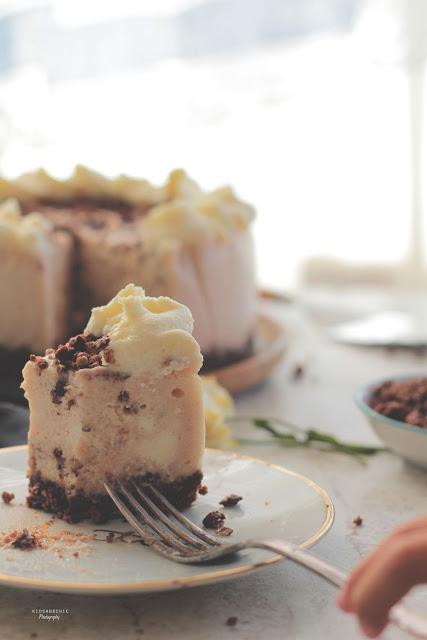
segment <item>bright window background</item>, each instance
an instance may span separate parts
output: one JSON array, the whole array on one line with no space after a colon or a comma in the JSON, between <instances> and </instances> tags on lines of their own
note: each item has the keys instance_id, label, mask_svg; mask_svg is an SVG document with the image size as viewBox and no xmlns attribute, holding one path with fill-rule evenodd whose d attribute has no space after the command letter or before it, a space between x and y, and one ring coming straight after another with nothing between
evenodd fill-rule
<instances>
[{"instance_id":1,"label":"bright window background","mask_svg":"<svg viewBox=\"0 0 427 640\"><path fill-rule=\"evenodd\" d=\"M423 238L421 188L414 176L414 158L420 161L422 100L424 44L427 21L424 2L341 0L181 0L146 1L53 0L42 2L0 2L0 170L10 176L42 165L57 175L66 175L78 161L109 174L127 172L161 182L172 167L183 166L206 187L229 181L242 197L254 204L258 212L255 232L260 282L273 287L290 288L300 281L302 272L315 279L340 279L340 272L358 273L358 267L367 268L370 281L398 272L400 283L410 282L423 268Z\"/></svg>"}]
</instances>

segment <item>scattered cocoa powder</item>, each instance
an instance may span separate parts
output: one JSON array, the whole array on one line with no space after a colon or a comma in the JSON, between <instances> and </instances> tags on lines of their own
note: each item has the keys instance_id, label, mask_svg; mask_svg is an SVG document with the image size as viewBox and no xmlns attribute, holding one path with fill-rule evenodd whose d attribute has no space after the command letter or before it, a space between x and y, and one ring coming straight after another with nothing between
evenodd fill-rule
<instances>
[{"instance_id":1,"label":"scattered cocoa powder","mask_svg":"<svg viewBox=\"0 0 427 640\"><path fill-rule=\"evenodd\" d=\"M35 362L35 363L40 370L46 369L48 367L48 363L43 357L32 354L30 356L30 361Z\"/></svg>"}]
</instances>

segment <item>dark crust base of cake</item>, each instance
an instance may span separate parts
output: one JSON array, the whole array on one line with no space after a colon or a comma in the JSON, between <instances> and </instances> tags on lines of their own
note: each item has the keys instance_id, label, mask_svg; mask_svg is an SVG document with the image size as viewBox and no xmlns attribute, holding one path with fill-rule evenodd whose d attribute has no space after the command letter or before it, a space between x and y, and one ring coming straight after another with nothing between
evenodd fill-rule
<instances>
[{"instance_id":1,"label":"dark crust base of cake","mask_svg":"<svg viewBox=\"0 0 427 640\"><path fill-rule=\"evenodd\" d=\"M202 374L213 372L218 369L235 364L253 355L254 353L254 342L252 336L242 349L234 351L214 352L204 355L203 365L201 371Z\"/></svg>"},{"instance_id":2,"label":"dark crust base of cake","mask_svg":"<svg viewBox=\"0 0 427 640\"><path fill-rule=\"evenodd\" d=\"M91 494L87 495L80 491L71 497L67 496L62 486L55 482L43 479L41 475L38 473L31 476L29 482L29 494L27 498L27 503L30 508L38 509L54 514L70 523L74 523L84 520L90 520L99 524L121 516L110 497L103 494ZM198 471L191 475L178 479L173 482L166 482L156 474L149 473L132 479L140 483L147 483L154 486L174 505L181 510L189 506L195 500L203 475Z\"/></svg>"}]
</instances>

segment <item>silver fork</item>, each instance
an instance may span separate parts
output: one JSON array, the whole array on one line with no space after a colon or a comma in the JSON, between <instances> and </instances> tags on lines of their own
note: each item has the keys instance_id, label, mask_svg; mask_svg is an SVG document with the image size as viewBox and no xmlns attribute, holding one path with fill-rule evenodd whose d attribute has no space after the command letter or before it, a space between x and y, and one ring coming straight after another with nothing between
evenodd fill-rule
<instances>
[{"instance_id":1,"label":"silver fork","mask_svg":"<svg viewBox=\"0 0 427 640\"><path fill-rule=\"evenodd\" d=\"M137 532L144 543L152 548L155 552L172 561L187 564L201 564L211 562L246 549L262 549L271 551L285 557L317 574L339 588L346 582L348 575L340 569L326 562L312 553L302 549L297 545L286 541L274 539L253 539L232 543L227 543L211 535L177 510L155 486L131 482L125 486L121 481L113 483L105 483L105 488L119 510L128 522ZM418 638L427 639L427 620L410 611L404 604L397 604L390 611L389 620L403 630ZM265 562L261 561L254 566L262 566Z\"/></svg>"}]
</instances>

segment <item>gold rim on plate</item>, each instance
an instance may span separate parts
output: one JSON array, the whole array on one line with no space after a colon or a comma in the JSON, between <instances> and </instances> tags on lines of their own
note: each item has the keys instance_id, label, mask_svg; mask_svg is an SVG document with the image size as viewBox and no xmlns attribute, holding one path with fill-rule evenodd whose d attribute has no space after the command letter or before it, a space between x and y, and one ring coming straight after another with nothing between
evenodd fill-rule
<instances>
[{"instance_id":1,"label":"gold rim on plate","mask_svg":"<svg viewBox=\"0 0 427 640\"><path fill-rule=\"evenodd\" d=\"M128 593L164 591L210 584L247 574L285 559L282 555L275 555L264 560L214 572L183 578L147 580L141 582L119 583L76 582L57 580L45 580L0 574L0 585L43 590L57 590L64 593L72 593L102 595L111 595L121 593ZM244 454L206 448L207 452L222 453L232 458L249 460L253 462L276 470L289 476L293 476L304 482L320 496L325 506L325 519L318 531L300 544L301 549L310 547L320 540L329 530L333 524L335 512L334 507L327 493L313 481L303 475L276 464L267 462ZM18 445L0 449L0 453L27 449L27 445Z\"/></svg>"}]
</instances>

